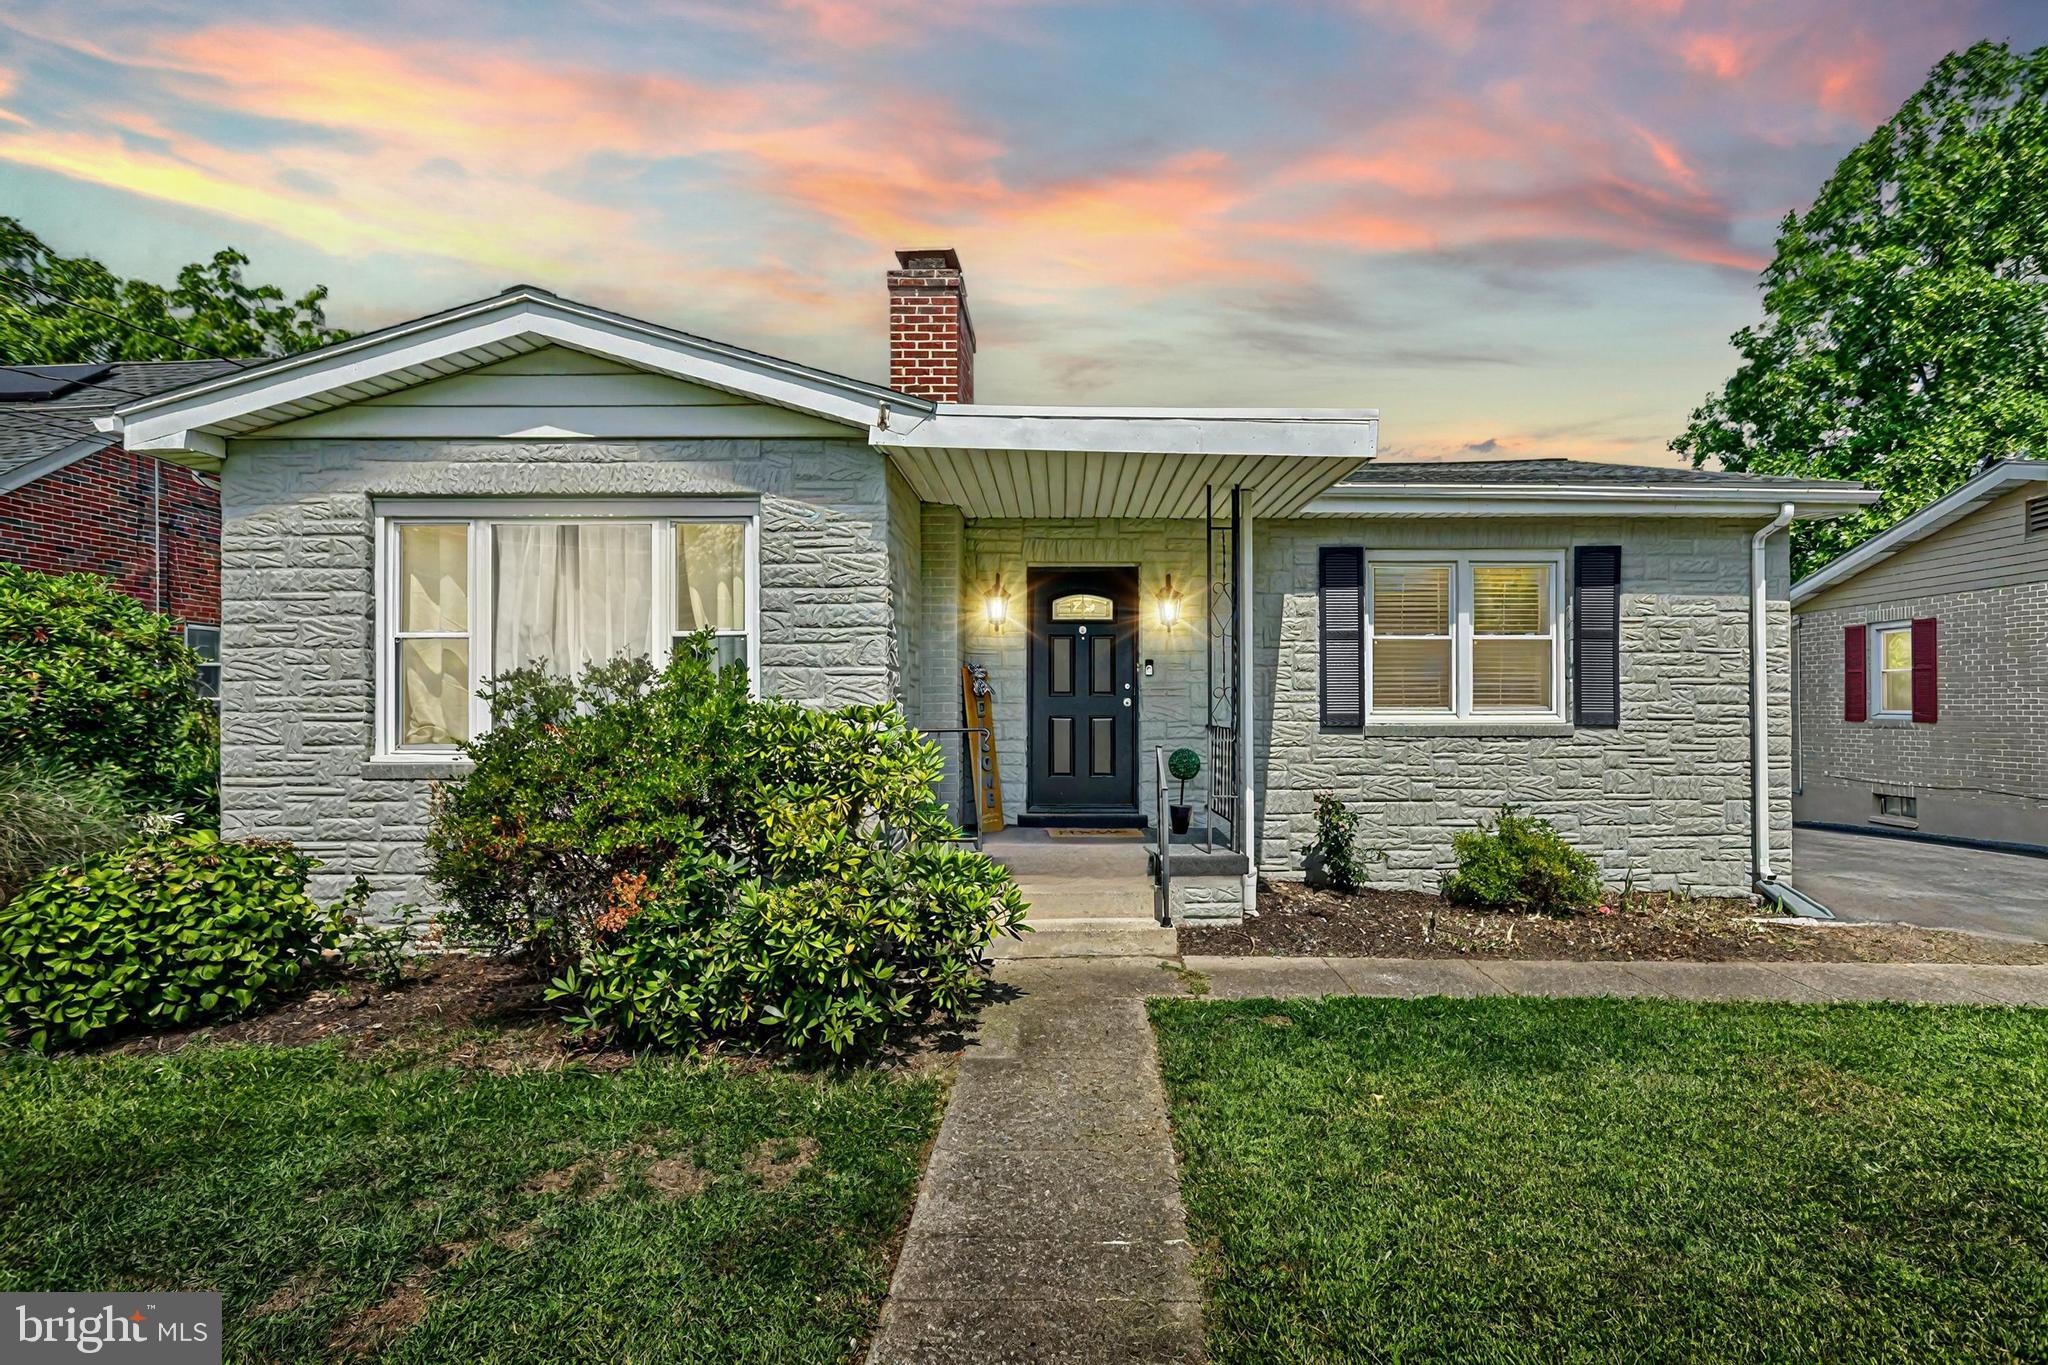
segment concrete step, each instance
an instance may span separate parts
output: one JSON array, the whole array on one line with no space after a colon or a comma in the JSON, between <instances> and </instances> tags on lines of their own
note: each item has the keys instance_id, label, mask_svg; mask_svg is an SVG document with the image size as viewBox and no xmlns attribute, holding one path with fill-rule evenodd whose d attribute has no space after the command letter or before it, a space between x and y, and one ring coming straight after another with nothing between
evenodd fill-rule
<instances>
[{"instance_id":1,"label":"concrete step","mask_svg":"<svg viewBox=\"0 0 2048 1365\"><path fill-rule=\"evenodd\" d=\"M989 957L1002 960L1083 957L1135 957L1170 958L1178 955L1177 933L1173 928L1160 926L1132 927L1128 921L1067 921L1041 927L1020 939L1000 938L990 946Z\"/></svg>"},{"instance_id":2,"label":"concrete step","mask_svg":"<svg viewBox=\"0 0 2048 1365\"><path fill-rule=\"evenodd\" d=\"M1032 884L1019 883L1019 888L1035 920L1059 920L1081 918L1124 918L1152 920L1155 914L1155 896L1152 888L1142 884L1132 887L1051 890Z\"/></svg>"}]
</instances>

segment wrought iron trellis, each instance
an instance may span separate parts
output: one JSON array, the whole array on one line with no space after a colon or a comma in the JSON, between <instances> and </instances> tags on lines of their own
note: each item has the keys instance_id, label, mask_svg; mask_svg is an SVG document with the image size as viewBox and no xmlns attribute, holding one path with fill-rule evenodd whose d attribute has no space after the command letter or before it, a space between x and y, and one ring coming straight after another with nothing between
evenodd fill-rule
<instances>
[{"instance_id":1,"label":"wrought iron trellis","mask_svg":"<svg viewBox=\"0 0 2048 1365\"><path fill-rule=\"evenodd\" d=\"M1238 847L1239 753L1238 724L1243 619L1238 580L1241 489L1234 485L1229 489L1227 521L1218 521L1215 487L1205 486L1207 642L1207 725L1209 778L1205 825L1205 840L1212 851L1219 819L1230 826L1229 847Z\"/></svg>"}]
</instances>

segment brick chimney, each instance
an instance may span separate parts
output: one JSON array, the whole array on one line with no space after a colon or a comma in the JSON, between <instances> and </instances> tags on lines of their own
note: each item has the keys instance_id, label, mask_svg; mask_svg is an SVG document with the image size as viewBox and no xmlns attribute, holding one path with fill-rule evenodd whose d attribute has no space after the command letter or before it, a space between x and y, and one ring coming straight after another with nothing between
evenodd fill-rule
<instances>
[{"instance_id":1,"label":"brick chimney","mask_svg":"<svg viewBox=\"0 0 2048 1365\"><path fill-rule=\"evenodd\" d=\"M975 342L960 261L955 249L898 250L899 268L888 271L889 317L889 385L897 390L944 402L970 403L974 400L973 367Z\"/></svg>"}]
</instances>

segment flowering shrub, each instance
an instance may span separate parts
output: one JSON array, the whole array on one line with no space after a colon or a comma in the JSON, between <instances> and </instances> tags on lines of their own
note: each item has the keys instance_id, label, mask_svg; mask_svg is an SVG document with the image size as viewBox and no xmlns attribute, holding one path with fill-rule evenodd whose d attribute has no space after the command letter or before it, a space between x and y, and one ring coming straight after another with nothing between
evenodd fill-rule
<instances>
[{"instance_id":1,"label":"flowering shrub","mask_svg":"<svg viewBox=\"0 0 2048 1365\"><path fill-rule=\"evenodd\" d=\"M693 640L659 676L644 661L592 670L579 685L518 673L495 683L493 731L469 747L477 769L439 792L429 844L435 881L457 905L451 923L494 947L528 953L577 1027L633 1042L669 1046L717 1036L769 1042L801 1052L871 1052L935 1016L954 1017L982 998L986 948L996 933L1021 933L1023 903L1005 871L986 857L946 847L957 834L933 792L943 759L890 705L819 709L749 697L741 668L713 668L708 640Z\"/></svg>"}]
</instances>

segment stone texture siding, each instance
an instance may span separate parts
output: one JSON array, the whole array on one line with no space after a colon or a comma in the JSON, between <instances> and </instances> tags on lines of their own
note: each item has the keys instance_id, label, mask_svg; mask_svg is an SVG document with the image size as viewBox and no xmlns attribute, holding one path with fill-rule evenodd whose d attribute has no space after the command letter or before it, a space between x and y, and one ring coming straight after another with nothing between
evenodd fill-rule
<instances>
[{"instance_id":1,"label":"stone texture siding","mask_svg":"<svg viewBox=\"0 0 2048 1365\"><path fill-rule=\"evenodd\" d=\"M1432 891L1451 860L1450 836L1508 801L1553 821L1570 841L1597 856L1605 882L1739 896L1751 891L1748 549L1756 526L1667 519L1617 521L1475 519L1466 521L1293 521L1261 524L1255 542L1256 769L1261 818L1261 872L1297 876L1314 831L1313 800L1317 791L1334 791L1363 816L1360 841L1387 849L1389 861L1375 870L1374 884ZM1618 729L1579 729L1570 725L1325 729L1320 725L1317 558L1325 544L1400 549L1551 551L1595 543L1622 546L1622 722ZM1782 535L1769 553L1771 817L1776 871L1790 873L1789 558ZM1571 693L1568 611L1565 632L1567 700Z\"/></svg>"},{"instance_id":2,"label":"stone texture siding","mask_svg":"<svg viewBox=\"0 0 2048 1365\"><path fill-rule=\"evenodd\" d=\"M2013 586L1912 596L1798 613L1799 757L1795 811L1799 819L1840 824L1901 827L1878 816L1878 793L1915 798L1917 832L2048 847L2048 581ZM1931 724L1874 715L1864 722L1844 721L1844 628L1931 618L1936 619L1938 719Z\"/></svg>"},{"instance_id":3,"label":"stone texture siding","mask_svg":"<svg viewBox=\"0 0 2048 1365\"><path fill-rule=\"evenodd\" d=\"M1244 879L1238 876L1173 878L1168 891L1168 910L1170 921L1174 926L1195 925L1237 924L1242 922L1244 912L1243 895Z\"/></svg>"},{"instance_id":4,"label":"stone texture siding","mask_svg":"<svg viewBox=\"0 0 2048 1365\"><path fill-rule=\"evenodd\" d=\"M47 573L94 573L111 579L122 592L181 621L209 625L220 621L219 496L213 484L189 470L114 446L82 458L0 496L0 559Z\"/></svg>"},{"instance_id":5,"label":"stone texture siding","mask_svg":"<svg viewBox=\"0 0 2048 1365\"><path fill-rule=\"evenodd\" d=\"M391 496L661 497L759 496L762 517L760 677L763 691L825 704L888 700L902 684L890 562L890 497L884 462L860 440L727 440L617 442L246 441L233 443L222 477L224 634L222 819L228 835L286 837L323 863L314 889L331 896L356 872L371 877L379 910L407 901L431 904L418 859L433 765L371 765L374 711L373 498Z\"/></svg>"}]
</instances>

